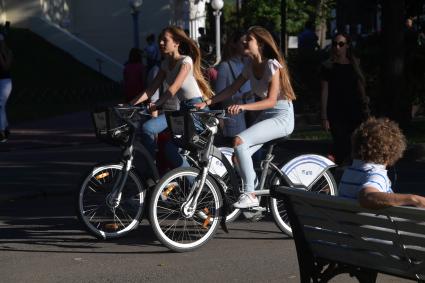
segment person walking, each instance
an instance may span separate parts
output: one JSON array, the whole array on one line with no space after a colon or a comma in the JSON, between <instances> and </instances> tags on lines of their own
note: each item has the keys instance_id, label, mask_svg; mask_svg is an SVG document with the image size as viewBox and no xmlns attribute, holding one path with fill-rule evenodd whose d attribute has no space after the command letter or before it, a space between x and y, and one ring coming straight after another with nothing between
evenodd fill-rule
<instances>
[{"instance_id":1,"label":"person walking","mask_svg":"<svg viewBox=\"0 0 425 283\"><path fill-rule=\"evenodd\" d=\"M325 130L331 132L333 143L333 152L337 165L349 163L351 145L350 138L352 133L369 114L368 105L368 99L365 92L365 80L359 66L359 60L353 55L350 37L345 34L337 34L333 39L330 59L322 64L321 77L321 115L322 125Z\"/></svg>"},{"instance_id":2,"label":"person walking","mask_svg":"<svg viewBox=\"0 0 425 283\"><path fill-rule=\"evenodd\" d=\"M123 82L126 102L128 102L135 98L140 92L144 90L145 86L145 82L146 72L145 67L142 62L141 51L136 48L132 48L129 53L129 58L125 65L123 73L124 83Z\"/></svg>"},{"instance_id":3,"label":"person walking","mask_svg":"<svg viewBox=\"0 0 425 283\"><path fill-rule=\"evenodd\" d=\"M146 55L147 71L150 71L150 69L159 64L161 59L160 55L160 51L155 41L155 36L154 34L150 34L146 37L146 41L147 45L143 50Z\"/></svg>"},{"instance_id":4,"label":"person walking","mask_svg":"<svg viewBox=\"0 0 425 283\"><path fill-rule=\"evenodd\" d=\"M12 90L12 83L10 70L12 64L13 56L12 52L5 43L4 36L0 33L0 142L6 142L8 138L10 133L9 126L7 118L6 107L7 102Z\"/></svg>"},{"instance_id":5,"label":"person walking","mask_svg":"<svg viewBox=\"0 0 425 283\"><path fill-rule=\"evenodd\" d=\"M196 105L199 109L209 105L223 101L234 95L242 86L245 82L250 81L252 92L258 97L260 101L244 104L233 104L228 107L230 114L236 115L243 111L262 111L254 124L237 135L233 142L235 153L234 163L241 175L244 192L233 206L237 208L246 208L258 206L259 201L255 194L255 188L258 182L253 163L252 155L261 148L264 143L289 135L294 130L294 114L292 102L295 98L289 75L285 61L272 36L265 28L256 26L249 29L244 43L245 53L249 58L238 78L229 86L214 97Z\"/></svg>"},{"instance_id":6,"label":"person walking","mask_svg":"<svg viewBox=\"0 0 425 283\"><path fill-rule=\"evenodd\" d=\"M177 97L180 102L180 110L187 110L194 107L195 104L203 101L203 96L207 99L212 97L213 93L202 74L200 66L200 51L195 41L189 38L182 29L174 26L169 26L162 31L159 38L159 42L160 50L163 55L160 69L153 82L146 90L131 101L131 104L135 105L143 102L149 99L161 85L165 82L168 88L161 94L156 102L150 104L150 111L156 111L158 106L162 106L165 102L171 98ZM143 124L142 135L142 141L155 159L156 149L155 136L167 128L167 124L165 114L162 114ZM178 154L177 149L170 151L174 156L169 158L174 159L176 167L181 166L184 161Z\"/></svg>"},{"instance_id":7,"label":"person walking","mask_svg":"<svg viewBox=\"0 0 425 283\"><path fill-rule=\"evenodd\" d=\"M247 59L244 54L244 43L246 35L242 31L237 31L229 37L225 45L222 60L217 69L218 73L215 89L218 94L220 92L232 84L242 72L244 65L244 60ZM232 118L223 120L223 135L226 137L234 137L242 131L246 129L245 113L241 113L229 117L231 115L227 114L228 118ZM246 94L250 92L251 88L248 80L232 97L222 102L222 106L226 108L234 103L241 104L253 102L253 99L247 99Z\"/></svg>"}]
</instances>

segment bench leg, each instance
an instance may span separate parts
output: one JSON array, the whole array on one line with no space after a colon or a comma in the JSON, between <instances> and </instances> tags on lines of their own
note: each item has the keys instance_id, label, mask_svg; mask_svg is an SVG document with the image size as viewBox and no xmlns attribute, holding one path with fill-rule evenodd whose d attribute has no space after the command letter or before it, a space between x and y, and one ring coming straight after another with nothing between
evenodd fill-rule
<instances>
[{"instance_id":1,"label":"bench leg","mask_svg":"<svg viewBox=\"0 0 425 283\"><path fill-rule=\"evenodd\" d=\"M350 274L352 276L354 275L359 281L361 283L375 283L376 281L377 276L377 272L371 270L358 268L354 273Z\"/></svg>"}]
</instances>

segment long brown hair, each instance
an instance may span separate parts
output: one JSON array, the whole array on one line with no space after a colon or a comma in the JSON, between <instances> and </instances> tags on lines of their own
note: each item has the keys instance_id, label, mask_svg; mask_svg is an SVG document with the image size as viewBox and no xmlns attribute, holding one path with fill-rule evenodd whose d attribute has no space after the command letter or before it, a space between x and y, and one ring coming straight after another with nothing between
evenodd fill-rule
<instances>
[{"instance_id":1,"label":"long brown hair","mask_svg":"<svg viewBox=\"0 0 425 283\"><path fill-rule=\"evenodd\" d=\"M289 100L295 100L296 98L294 91L292 87L288 70L287 65L282 54L279 49L275 41L272 36L265 28L256 26L249 28L247 33L253 36L257 41L260 47L262 45L262 55L269 59L275 59L284 67L279 69L280 77L280 88L283 93L284 97Z\"/></svg>"},{"instance_id":2,"label":"long brown hair","mask_svg":"<svg viewBox=\"0 0 425 283\"><path fill-rule=\"evenodd\" d=\"M334 36L333 40L334 40L339 36L341 36L345 38L347 46L347 49L346 56L350 63L353 67L358 78L363 88L365 85L365 78L361 70L359 60L353 53L352 42L351 38L348 34L342 33L338 33ZM332 47L331 51L331 55L330 57L331 63L334 63L336 59L335 47Z\"/></svg>"},{"instance_id":3,"label":"long brown hair","mask_svg":"<svg viewBox=\"0 0 425 283\"><path fill-rule=\"evenodd\" d=\"M173 40L179 43L179 53L185 55L190 56L193 61L193 74L196 81L202 93L204 98L208 99L212 97L213 93L209 85L203 75L201 69L201 54L196 42L187 36L183 29L175 26L168 26L162 30L159 38L162 38L165 33L168 32L172 35Z\"/></svg>"}]
</instances>

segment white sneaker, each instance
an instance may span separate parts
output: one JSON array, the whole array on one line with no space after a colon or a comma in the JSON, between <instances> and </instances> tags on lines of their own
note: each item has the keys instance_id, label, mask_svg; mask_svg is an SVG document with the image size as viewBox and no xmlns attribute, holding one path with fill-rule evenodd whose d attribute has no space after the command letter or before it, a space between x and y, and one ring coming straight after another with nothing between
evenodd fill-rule
<instances>
[{"instance_id":1,"label":"white sneaker","mask_svg":"<svg viewBox=\"0 0 425 283\"><path fill-rule=\"evenodd\" d=\"M239 198L239 200L235 203L232 205L236 208L248 208L252 207L259 206L259 201L257 197L252 195L251 193L243 193Z\"/></svg>"}]
</instances>

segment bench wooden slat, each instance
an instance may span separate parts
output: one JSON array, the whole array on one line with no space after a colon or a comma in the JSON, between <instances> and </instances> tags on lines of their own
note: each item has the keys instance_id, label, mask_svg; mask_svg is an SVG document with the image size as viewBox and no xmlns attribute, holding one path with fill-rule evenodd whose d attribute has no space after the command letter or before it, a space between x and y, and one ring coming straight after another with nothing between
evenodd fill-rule
<instances>
[{"instance_id":1,"label":"bench wooden slat","mask_svg":"<svg viewBox=\"0 0 425 283\"><path fill-rule=\"evenodd\" d=\"M371 238L379 240L390 241L392 242L397 240L398 236L394 230L382 229L378 229L381 227L365 226L362 227L360 226L345 227L348 229L338 229L338 230L323 228L323 226L317 225L317 222L311 221L303 221L304 225L311 226L309 227L303 227L306 231L306 236L311 236L309 235L312 231L320 239L321 236L320 233L323 233L325 237L328 234L334 234L337 236L352 235L352 233L349 233L348 230L356 230L356 236L363 238ZM353 235L349 237L353 240ZM320 228L314 228L316 227L322 227Z\"/></svg>"},{"instance_id":2,"label":"bench wooden slat","mask_svg":"<svg viewBox=\"0 0 425 283\"><path fill-rule=\"evenodd\" d=\"M306 228L305 233L306 239L309 243L318 242L328 242L329 244L333 243L344 247L366 251L366 250L380 253L386 256L395 255L399 256L403 256L404 252L390 240L382 241L382 239L378 239L371 237L368 239L361 239L353 238L351 235L347 234L336 233L335 231L327 231L322 229Z\"/></svg>"},{"instance_id":3,"label":"bench wooden slat","mask_svg":"<svg viewBox=\"0 0 425 283\"><path fill-rule=\"evenodd\" d=\"M415 233L419 235L424 235L424 240L425 238L425 224L424 222L408 219L396 217L392 217L392 221L393 220L395 225L399 231L407 231L410 233Z\"/></svg>"},{"instance_id":4,"label":"bench wooden slat","mask_svg":"<svg viewBox=\"0 0 425 283\"><path fill-rule=\"evenodd\" d=\"M311 215L318 218L326 219L330 218L327 216L331 215L334 220L338 222L345 223L351 223L361 225L367 224L386 228L391 229L395 226L392 224L388 217L382 215L378 215L365 213L358 214L348 213L347 211L341 210L327 209L323 207L317 206L310 207L310 206L303 204L298 203L300 202L294 202L294 208L297 214L301 216L307 216Z\"/></svg>"},{"instance_id":5,"label":"bench wooden slat","mask_svg":"<svg viewBox=\"0 0 425 283\"><path fill-rule=\"evenodd\" d=\"M316 243L312 243L312 247L320 257L340 262L346 263L365 268L371 268L382 271L387 273L404 277L408 277L412 279L416 279L415 273L411 273L408 271L410 266L407 261L402 261L390 260L378 254L370 253L365 256L365 253L362 254L357 251L349 249L342 249L337 247L333 247L329 245L325 245Z\"/></svg>"},{"instance_id":6,"label":"bench wooden slat","mask_svg":"<svg viewBox=\"0 0 425 283\"><path fill-rule=\"evenodd\" d=\"M294 224L293 232L295 237L300 268L310 279L313 271L318 277L321 271L314 268L317 257L364 268L360 270L348 266L349 270L358 276L365 273L372 277L367 280L373 280L373 273L367 273L369 268L377 271L415 280L419 278L425 280L425 209L406 207L394 207L378 210L371 210L360 207L357 201L325 195L314 194L300 190L284 189L280 193L286 196L285 201L288 206L288 212ZM334 276L340 272L347 272L347 266L336 265ZM279 190L276 190L276 196L280 199Z\"/></svg>"},{"instance_id":7,"label":"bench wooden slat","mask_svg":"<svg viewBox=\"0 0 425 283\"><path fill-rule=\"evenodd\" d=\"M383 209L377 210L373 210L362 208L358 205L357 201L340 197L327 195L323 194L306 194L305 191L293 189L288 189L283 187L281 188L275 188L276 193L283 193L292 197L301 196L304 200L308 200L312 203L320 203L326 207L339 208L344 209L348 211L359 211L359 209L363 212L378 213L398 217L410 219L416 219L425 222L425 209L418 208L414 207L406 207L402 206L396 207L391 207Z\"/></svg>"},{"instance_id":8,"label":"bench wooden slat","mask_svg":"<svg viewBox=\"0 0 425 283\"><path fill-rule=\"evenodd\" d=\"M401 238L403 243L407 246L416 246L425 249L425 237L421 236L411 235L403 235L402 233Z\"/></svg>"}]
</instances>

